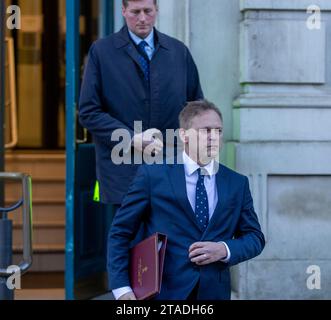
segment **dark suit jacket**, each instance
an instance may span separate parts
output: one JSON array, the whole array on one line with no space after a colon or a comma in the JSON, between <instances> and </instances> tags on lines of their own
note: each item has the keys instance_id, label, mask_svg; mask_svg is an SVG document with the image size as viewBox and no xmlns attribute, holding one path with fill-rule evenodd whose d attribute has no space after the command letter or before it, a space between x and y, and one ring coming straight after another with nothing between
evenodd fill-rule
<instances>
[{"instance_id":1,"label":"dark suit jacket","mask_svg":"<svg viewBox=\"0 0 331 320\"><path fill-rule=\"evenodd\" d=\"M121 208L115 217L108 239L108 270L111 290L130 285L128 274L128 251L130 244L142 221L145 225L145 238L157 231L168 235L168 244L165 260L163 283L161 292L157 299L172 300L185 300L200 279L198 298L204 300L230 299L231 292L229 267L259 255L266 244L255 212L247 178L221 165L216 176L216 181L218 192L218 204L205 232L201 231L187 197L184 165L165 165L141 166L133 183L130 188ZM188 254L189 247L194 243L199 241L226 242L231 252L231 258L228 263L216 262L206 266L199 267L190 261Z\"/></svg>"},{"instance_id":2,"label":"dark suit jacket","mask_svg":"<svg viewBox=\"0 0 331 320\"><path fill-rule=\"evenodd\" d=\"M202 99L203 97L196 66L187 47L181 42L155 30L155 34L157 41L154 55L150 63L150 87L146 86L141 73L138 53L128 33L126 26L121 31L101 40L96 41L91 47L82 85L79 108L79 116L81 124L91 132L93 136L96 150L97 176L100 184L101 200L107 203L120 204L137 170L137 165L115 165L111 159L111 150L118 142L111 142L111 136L115 129L126 129L133 137L134 121L142 121L144 131L150 128L156 128L165 133L166 129L175 129L179 128L178 116L186 102Z\"/></svg>"}]
</instances>

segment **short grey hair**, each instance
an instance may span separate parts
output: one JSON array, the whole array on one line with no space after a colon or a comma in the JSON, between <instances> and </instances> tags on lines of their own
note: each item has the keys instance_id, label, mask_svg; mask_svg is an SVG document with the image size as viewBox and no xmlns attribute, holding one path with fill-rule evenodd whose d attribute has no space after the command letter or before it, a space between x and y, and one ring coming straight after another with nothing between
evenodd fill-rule
<instances>
[{"instance_id":1,"label":"short grey hair","mask_svg":"<svg viewBox=\"0 0 331 320\"><path fill-rule=\"evenodd\" d=\"M218 115L222 122L223 122L223 117L221 112L213 103L208 101L209 100L200 100L198 101L188 102L180 114L179 117L180 128L186 129L186 130L191 128L191 122L193 118L208 111L213 111Z\"/></svg>"},{"instance_id":2,"label":"short grey hair","mask_svg":"<svg viewBox=\"0 0 331 320\"><path fill-rule=\"evenodd\" d=\"M122 0L122 3L125 8L127 7L130 1L140 1L138 0ZM157 5L157 0L154 0L154 4Z\"/></svg>"}]
</instances>

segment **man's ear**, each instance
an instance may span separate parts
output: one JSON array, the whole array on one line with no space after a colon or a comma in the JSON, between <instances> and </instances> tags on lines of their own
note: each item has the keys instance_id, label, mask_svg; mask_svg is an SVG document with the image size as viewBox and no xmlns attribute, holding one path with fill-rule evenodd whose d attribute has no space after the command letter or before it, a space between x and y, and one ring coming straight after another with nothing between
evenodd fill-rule
<instances>
[{"instance_id":1,"label":"man's ear","mask_svg":"<svg viewBox=\"0 0 331 320\"><path fill-rule=\"evenodd\" d=\"M184 145L187 143L188 143L188 136L186 134L186 130L182 128L180 128L179 131L179 135L180 139Z\"/></svg>"}]
</instances>

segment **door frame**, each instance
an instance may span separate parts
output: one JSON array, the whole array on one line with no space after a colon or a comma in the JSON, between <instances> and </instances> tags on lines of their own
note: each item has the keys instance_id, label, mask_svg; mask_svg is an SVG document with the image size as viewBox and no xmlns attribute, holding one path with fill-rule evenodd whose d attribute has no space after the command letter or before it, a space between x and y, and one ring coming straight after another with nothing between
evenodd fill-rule
<instances>
[{"instance_id":1,"label":"door frame","mask_svg":"<svg viewBox=\"0 0 331 320\"><path fill-rule=\"evenodd\" d=\"M77 138L76 134L77 124L77 115L80 86L81 61L80 60L80 28L79 24L80 18L80 0L71 0L66 2L66 245L65 274L66 300L74 300L75 298L75 215L80 214L75 207L75 201L77 194L77 190L75 190L76 180L75 174L76 170ZM99 17L100 21L99 28L99 36L103 37L112 32L114 21L113 16L114 0L99 0Z\"/></svg>"},{"instance_id":2,"label":"door frame","mask_svg":"<svg viewBox=\"0 0 331 320\"><path fill-rule=\"evenodd\" d=\"M80 36L79 29L80 7L80 0L72 0L66 2L66 239L65 274L66 296L66 300L74 300L74 219L75 167L76 137L76 113L78 100L80 67Z\"/></svg>"},{"instance_id":3,"label":"door frame","mask_svg":"<svg viewBox=\"0 0 331 320\"><path fill-rule=\"evenodd\" d=\"M0 0L0 172L4 172L4 145L5 141L4 136L4 127L5 117L4 113L5 109L5 48L6 18L6 5L5 0ZM0 207L4 201L4 196L3 185L4 184L0 183ZM2 215L0 212L0 219L2 218L1 215Z\"/></svg>"}]
</instances>

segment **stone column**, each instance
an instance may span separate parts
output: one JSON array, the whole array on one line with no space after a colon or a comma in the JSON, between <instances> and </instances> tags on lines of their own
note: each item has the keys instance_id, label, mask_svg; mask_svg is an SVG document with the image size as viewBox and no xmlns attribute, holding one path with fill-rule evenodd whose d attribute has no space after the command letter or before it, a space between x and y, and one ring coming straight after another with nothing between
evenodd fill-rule
<instances>
[{"instance_id":1,"label":"stone column","mask_svg":"<svg viewBox=\"0 0 331 320\"><path fill-rule=\"evenodd\" d=\"M242 0L241 7L243 18L240 27L240 68L242 93L234 103L234 139L236 143L236 169L249 176L255 204L267 241L265 250L261 256L236 268L237 279L235 288L239 298L248 299L331 299L331 195L331 76L331 2L327 0ZM307 12L313 1L314 5Z\"/></svg>"}]
</instances>

